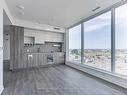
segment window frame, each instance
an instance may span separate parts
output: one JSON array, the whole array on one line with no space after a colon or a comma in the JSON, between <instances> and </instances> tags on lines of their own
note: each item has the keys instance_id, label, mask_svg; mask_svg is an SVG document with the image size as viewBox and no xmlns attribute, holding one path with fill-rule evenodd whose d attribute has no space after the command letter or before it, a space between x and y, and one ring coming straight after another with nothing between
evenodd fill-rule
<instances>
[{"instance_id":1,"label":"window frame","mask_svg":"<svg viewBox=\"0 0 127 95\"><path fill-rule=\"evenodd\" d=\"M75 24L74 24L71 26L67 28L67 32L66 30L68 36L65 37L67 38L66 41L67 43L69 38L66 37L69 37L69 32L68 34L69 31L68 30L78 25L81 24L81 64L85 65L86 66L88 65L83 64L84 60L84 27L83 23L84 23L92 19L105 13L109 11L111 11L111 72L110 71L106 71L101 69L89 66L88 67L94 68L105 72L109 72L117 75L123 76L127 76L126 75L122 75L122 74L115 73L115 9L125 4L127 4L127 1L119 1L119 2L101 11L94 14L95 15L89 16L89 17L82 20ZM67 51L66 56L67 54L66 61L69 61L67 57L68 57L68 53L70 53L68 51L69 47L68 49L69 44L68 42L66 50Z\"/></svg>"},{"instance_id":2,"label":"window frame","mask_svg":"<svg viewBox=\"0 0 127 95\"><path fill-rule=\"evenodd\" d=\"M110 48L111 49L111 63L110 64L111 64L110 70L108 71L108 70L105 70L100 68L94 67L93 66L90 66L90 67L93 67L93 68L99 69L99 70L107 71L107 72L112 72L113 70L115 68L113 67L114 65L113 65L114 63L113 63L114 62L114 59L112 59L112 56L114 56L114 52L112 53L112 51L114 47L114 45L112 46L112 42L114 43L114 38L112 39L112 37L114 33L114 31L111 30L115 29L112 27L113 24L112 24L115 21L112 19L112 15L114 16L114 14L112 14L112 12L113 10L107 10L101 13L101 14L95 16L96 16L84 22L83 22L83 29L85 29L84 24L85 22L87 22L97 17L101 16L102 15L109 12L111 13L110 16L111 16L110 23L111 24L110 33L112 35L110 37L111 40L110 39L111 47ZM83 30L83 39L82 42L84 46L84 33L85 31ZM87 65L83 63L84 62L84 56L82 57L82 60L83 60L82 64ZM85 54L85 51L82 51L84 55ZM85 49L83 46L83 50ZM113 29L112 29L113 28ZM89 65L88 65L89 66Z\"/></svg>"},{"instance_id":3,"label":"window frame","mask_svg":"<svg viewBox=\"0 0 127 95\"><path fill-rule=\"evenodd\" d=\"M81 44L80 48L81 46L81 51L82 51L82 24L79 24L73 27L71 28L73 28L80 25L81 27L80 26L81 30L80 32L81 32L80 38L81 37L80 41L81 39ZM69 29L71 29L70 27L68 30L68 55L67 53L68 57L67 59L68 59L67 61L70 61L70 60L69 59L69 33ZM81 61L77 63L79 63L82 63L82 56L82 52L81 53L81 60L80 58ZM76 63L75 61L71 61L75 63Z\"/></svg>"},{"instance_id":4,"label":"window frame","mask_svg":"<svg viewBox=\"0 0 127 95\"><path fill-rule=\"evenodd\" d=\"M124 1L120 1L123 3L121 3L114 8L113 7L114 11L114 19L113 17L114 21L114 48L115 46L114 51L114 65L113 63L114 67L114 71L113 72L114 74L122 76L127 77L127 75L125 75L121 73L121 74L116 72L116 64L115 66L116 60L115 62L116 58L116 9L120 7L125 5L126 4L127 6L127 0L126 1L122 2Z\"/></svg>"}]
</instances>

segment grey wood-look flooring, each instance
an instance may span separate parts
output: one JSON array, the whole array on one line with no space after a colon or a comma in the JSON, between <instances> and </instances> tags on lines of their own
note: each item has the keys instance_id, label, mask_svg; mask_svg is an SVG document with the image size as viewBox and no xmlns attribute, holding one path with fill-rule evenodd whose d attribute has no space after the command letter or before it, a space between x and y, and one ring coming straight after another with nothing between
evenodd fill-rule
<instances>
[{"instance_id":1,"label":"grey wood-look flooring","mask_svg":"<svg viewBox=\"0 0 127 95\"><path fill-rule=\"evenodd\" d=\"M57 66L41 68L37 68L26 70L17 71L12 73L13 72L9 72L9 71L4 73L5 75L4 81L5 87L4 91L3 91L2 95L127 95L127 93L126 89L122 88L97 78L89 75L85 73L79 71L75 69L69 67L65 65L59 65Z\"/></svg>"}]
</instances>

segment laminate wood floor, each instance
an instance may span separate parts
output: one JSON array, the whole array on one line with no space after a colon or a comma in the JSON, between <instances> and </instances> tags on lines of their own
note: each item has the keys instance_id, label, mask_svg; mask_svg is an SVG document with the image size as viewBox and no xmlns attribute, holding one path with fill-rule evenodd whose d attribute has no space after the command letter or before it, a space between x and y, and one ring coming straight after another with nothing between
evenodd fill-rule
<instances>
[{"instance_id":1,"label":"laminate wood floor","mask_svg":"<svg viewBox=\"0 0 127 95\"><path fill-rule=\"evenodd\" d=\"M127 90L125 89L112 84L105 81L92 76L77 70L72 68L65 65L61 65L57 66L41 68L36 68L27 70L23 70L14 72L9 72L4 73L5 75L4 81L5 87L4 91L3 91L2 95L127 95Z\"/></svg>"}]
</instances>

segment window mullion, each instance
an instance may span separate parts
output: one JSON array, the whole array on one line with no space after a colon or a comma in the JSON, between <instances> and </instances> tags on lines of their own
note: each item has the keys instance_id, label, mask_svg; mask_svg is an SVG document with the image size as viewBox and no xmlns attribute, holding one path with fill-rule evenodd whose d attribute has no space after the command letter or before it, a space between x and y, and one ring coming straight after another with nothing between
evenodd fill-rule
<instances>
[{"instance_id":1,"label":"window mullion","mask_svg":"<svg viewBox=\"0 0 127 95\"><path fill-rule=\"evenodd\" d=\"M84 61L84 24L82 22L81 27L81 62L83 65Z\"/></svg>"},{"instance_id":2,"label":"window mullion","mask_svg":"<svg viewBox=\"0 0 127 95\"><path fill-rule=\"evenodd\" d=\"M112 9L111 20L111 71L114 72L115 72L115 8Z\"/></svg>"}]
</instances>

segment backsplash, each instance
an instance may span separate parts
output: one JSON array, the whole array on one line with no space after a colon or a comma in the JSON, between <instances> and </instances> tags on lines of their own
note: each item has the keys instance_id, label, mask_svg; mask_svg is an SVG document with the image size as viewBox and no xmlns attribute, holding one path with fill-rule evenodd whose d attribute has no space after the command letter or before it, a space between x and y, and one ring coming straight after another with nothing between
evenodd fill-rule
<instances>
[{"instance_id":1,"label":"backsplash","mask_svg":"<svg viewBox=\"0 0 127 95\"><path fill-rule=\"evenodd\" d=\"M35 53L38 52L42 53L53 52L62 52L62 43L57 43L53 42L55 43L49 42L44 43L46 44L41 44L37 45L37 44L30 46L24 46L24 52L31 52Z\"/></svg>"}]
</instances>

